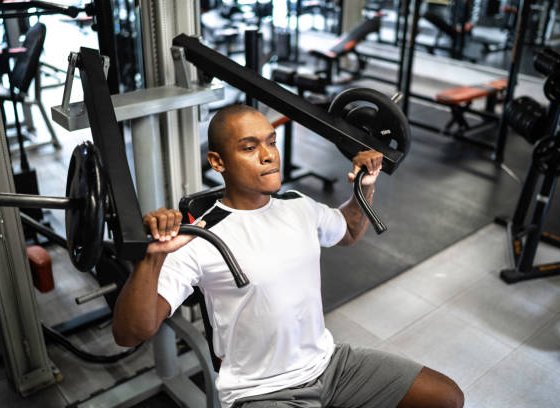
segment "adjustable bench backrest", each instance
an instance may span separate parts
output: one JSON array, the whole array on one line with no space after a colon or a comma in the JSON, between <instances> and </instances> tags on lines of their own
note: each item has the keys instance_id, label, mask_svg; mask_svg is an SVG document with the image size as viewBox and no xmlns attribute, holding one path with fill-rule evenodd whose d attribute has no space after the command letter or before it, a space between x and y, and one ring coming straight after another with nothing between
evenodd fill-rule
<instances>
[{"instance_id":1,"label":"adjustable bench backrest","mask_svg":"<svg viewBox=\"0 0 560 408\"><path fill-rule=\"evenodd\" d=\"M353 50L356 46L358 44L366 38L370 33L379 32L381 23L381 16L375 16L371 19L367 19L347 33L343 35L335 45L328 50L333 53L334 53L339 57Z\"/></svg>"},{"instance_id":2,"label":"adjustable bench backrest","mask_svg":"<svg viewBox=\"0 0 560 408\"><path fill-rule=\"evenodd\" d=\"M327 58L334 60L354 50L357 45L367 37L370 33L379 32L380 28L381 16L375 16L371 19L367 19L351 30L338 38L334 46L333 46L327 51L316 49L317 50L312 49L308 52L312 55L319 57Z\"/></svg>"}]
</instances>

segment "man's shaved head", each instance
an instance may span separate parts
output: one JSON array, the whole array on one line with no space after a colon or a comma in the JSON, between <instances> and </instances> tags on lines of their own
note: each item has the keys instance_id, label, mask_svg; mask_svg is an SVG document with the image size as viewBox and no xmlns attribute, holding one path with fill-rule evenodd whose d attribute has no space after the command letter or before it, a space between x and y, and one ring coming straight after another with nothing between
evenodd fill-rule
<instances>
[{"instance_id":1,"label":"man's shaved head","mask_svg":"<svg viewBox=\"0 0 560 408\"><path fill-rule=\"evenodd\" d=\"M259 113L259 111L252 107L246 105L236 104L237 105L232 105L222 109L211 119L208 130L208 145L209 151L213 151L219 153L223 153L224 142L228 135L227 127L229 124L229 120L233 117L242 115Z\"/></svg>"}]
</instances>

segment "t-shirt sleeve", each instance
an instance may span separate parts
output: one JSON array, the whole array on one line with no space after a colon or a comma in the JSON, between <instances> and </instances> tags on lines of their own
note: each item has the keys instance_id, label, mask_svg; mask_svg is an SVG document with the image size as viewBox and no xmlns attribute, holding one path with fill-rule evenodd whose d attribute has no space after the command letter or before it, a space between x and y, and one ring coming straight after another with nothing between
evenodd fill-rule
<instances>
[{"instance_id":1,"label":"t-shirt sleeve","mask_svg":"<svg viewBox=\"0 0 560 408\"><path fill-rule=\"evenodd\" d=\"M158 282L158 294L162 296L169 304L171 308L170 316L172 316L176 310L194 290L193 286L197 285L200 279L200 269L189 247L193 243L189 243L184 247L173 253L167 255L161 270Z\"/></svg>"},{"instance_id":2,"label":"t-shirt sleeve","mask_svg":"<svg viewBox=\"0 0 560 408\"><path fill-rule=\"evenodd\" d=\"M309 206L312 215L316 221L316 227L318 232L319 242L322 247L330 247L336 245L345 235L347 228L347 224L343 215L339 209L330 207L322 203L317 202L309 197L301 194Z\"/></svg>"}]
</instances>

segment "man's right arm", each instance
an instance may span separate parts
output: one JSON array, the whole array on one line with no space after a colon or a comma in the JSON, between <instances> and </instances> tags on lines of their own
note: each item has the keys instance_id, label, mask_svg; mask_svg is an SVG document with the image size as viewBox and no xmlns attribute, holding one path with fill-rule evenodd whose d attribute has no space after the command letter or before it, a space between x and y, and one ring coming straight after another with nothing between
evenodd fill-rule
<instances>
[{"instance_id":1,"label":"man's right arm","mask_svg":"<svg viewBox=\"0 0 560 408\"><path fill-rule=\"evenodd\" d=\"M160 272L167 254L176 251L195 237L191 235L178 235L182 217L180 211L161 209L144 215L144 223L157 241L149 244L145 258L136 264L134 269L118 296L113 313L113 333L116 343L122 346L132 347L152 337L158 330L164 319L168 317L172 307L157 291ZM203 227L205 223L201 222L198 226Z\"/></svg>"},{"instance_id":2,"label":"man's right arm","mask_svg":"<svg viewBox=\"0 0 560 408\"><path fill-rule=\"evenodd\" d=\"M123 287L117 299L113 313L113 333L116 343L122 346L133 347L150 338L156 333L164 319L169 315L171 308L167 301L157 293L157 288L160 270L166 255L161 253L149 254L141 261L137 263L131 275Z\"/></svg>"}]
</instances>

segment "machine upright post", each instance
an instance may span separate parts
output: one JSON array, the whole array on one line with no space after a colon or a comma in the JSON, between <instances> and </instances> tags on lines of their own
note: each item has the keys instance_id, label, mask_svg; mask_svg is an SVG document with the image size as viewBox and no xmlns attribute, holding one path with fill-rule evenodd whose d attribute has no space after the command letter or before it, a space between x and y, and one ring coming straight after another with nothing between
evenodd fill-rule
<instances>
[{"instance_id":1,"label":"machine upright post","mask_svg":"<svg viewBox=\"0 0 560 408\"><path fill-rule=\"evenodd\" d=\"M52 372L38 315L34 289L29 268L22 226L19 220L19 210L15 208L0 208L0 339L1 353L6 374L16 391L25 396L39 389L54 383L55 379ZM7 192L15 192L6 138L3 131L4 127L0 120L0 191Z\"/></svg>"}]
</instances>

